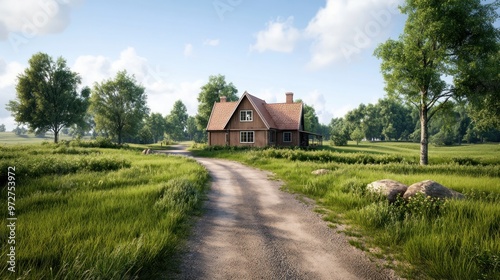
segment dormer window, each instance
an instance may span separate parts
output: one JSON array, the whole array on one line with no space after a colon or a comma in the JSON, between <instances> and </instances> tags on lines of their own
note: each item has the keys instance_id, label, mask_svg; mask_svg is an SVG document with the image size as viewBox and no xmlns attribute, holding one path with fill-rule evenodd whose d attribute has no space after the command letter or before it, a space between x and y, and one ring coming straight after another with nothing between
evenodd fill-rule
<instances>
[{"instance_id":1,"label":"dormer window","mask_svg":"<svg viewBox=\"0 0 500 280\"><path fill-rule=\"evenodd\" d=\"M252 122L253 120L253 111L251 110L241 110L240 113L240 121L243 122Z\"/></svg>"}]
</instances>

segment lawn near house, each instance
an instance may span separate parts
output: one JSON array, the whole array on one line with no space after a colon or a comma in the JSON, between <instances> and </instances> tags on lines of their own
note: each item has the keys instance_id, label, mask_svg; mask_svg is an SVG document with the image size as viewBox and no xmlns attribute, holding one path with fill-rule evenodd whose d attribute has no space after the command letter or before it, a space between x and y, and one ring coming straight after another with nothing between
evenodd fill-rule
<instances>
[{"instance_id":1,"label":"lawn near house","mask_svg":"<svg viewBox=\"0 0 500 280\"><path fill-rule=\"evenodd\" d=\"M223 149L219 147L205 148L196 147L192 150L196 155L231 159L275 173L277 178L283 180L287 191L305 195L316 200L318 205L317 209L332 226L350 236L352 245L369 252L372 257L385 260L385 264L396 269L400 275L412 279L500 279L500 144L467 145L448 147L430 147L430 166L418 166L418 143L362 143L358 146L351 144L345 147L327 147L323 150L308 151L285 149L269 149L249 150L233 148ZM459 201L434 202L424 199L418 199L409 204L399 203L392 205L381 199L367 195L366 184L380 179L393 179L408 185L417 182L430 179L466 195L466 199ZM310 173L321 168L329 170L329 174L318 176Z\"/></svg>"},{"instance_id":2,"label":"lawn near house","mask_svg":"<svg viewBox=\"0 0 500 280\"><path fill-rule=\"evenodd\" d=\"M177 267L176 253L188 234L190 217L197 214L207 186L208 174L205 169L191 159L162 155L142 155L138 149L125 149L83 148L77 144L64 142L58 144L0 145L0 172L2 221L0 232L1 255L4 262L11 249L7 238L12 233L6 224L9 217L15 217L15 274L11 272L5 261L0 272L0 279L114 279L133 278L137 276L148 278L160 273L166 275ZM12 216L8 213L7 195L16 197ZM16 187L8 195L7 185ZM89 146L90 142L82 142L82 146Z\"/></svg>"}]
</instances>

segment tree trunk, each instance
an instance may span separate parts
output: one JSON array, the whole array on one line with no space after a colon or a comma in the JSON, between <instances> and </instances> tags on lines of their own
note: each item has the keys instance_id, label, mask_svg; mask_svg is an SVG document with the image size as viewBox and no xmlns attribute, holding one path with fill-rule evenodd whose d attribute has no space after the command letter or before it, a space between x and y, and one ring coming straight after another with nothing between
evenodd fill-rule
<instances>
[{"instance_id":1,"label":"tree trunk","mask_svg":"<svg viewBox=\"0 0 500 280\"><path fill-rule=\"evenodd\" d=\"M57 145L59 138L59 132L60 131L54 130L54 143L56 143Z\"/></svg>"},{"instance_id":2,"label":"tree trunk","mask_svg":"<svg viewBox=\"0 0 500 280\"><path fill-rule=\"evenodd\" d=\"M420 165L427 165L428 163L428 109L425 103L423 103L422 105L421 103L420 114L421 132L421 136L420 145L421 143L420 152Z\"/></svg>"}]
</instances>

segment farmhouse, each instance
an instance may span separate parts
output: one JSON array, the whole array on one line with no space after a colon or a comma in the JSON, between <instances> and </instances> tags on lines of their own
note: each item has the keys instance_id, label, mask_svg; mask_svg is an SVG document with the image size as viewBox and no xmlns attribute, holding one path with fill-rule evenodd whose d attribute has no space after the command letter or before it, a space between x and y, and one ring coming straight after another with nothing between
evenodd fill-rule
<instances>
[{"instance_id":1,"label":"farmhouse","mask_svg":"<svg viewBox=\"0 0 500 280\"><path fill-rule=\"evenodd\" d=\"M322 136L316 134L304 131L304 114L302 102L293 102L293 93L286 93L286 103L276 103L268 104L263 100L245 92L237 102L227 102L225 97L220 97L220 102L216 102L213 107L207 127L208 137L208 145L213 146L217 145L224 146L253 146L257 147L274 146L309 146L311 141L315 143L321 142Z\"/></svg>"}]
</instances>

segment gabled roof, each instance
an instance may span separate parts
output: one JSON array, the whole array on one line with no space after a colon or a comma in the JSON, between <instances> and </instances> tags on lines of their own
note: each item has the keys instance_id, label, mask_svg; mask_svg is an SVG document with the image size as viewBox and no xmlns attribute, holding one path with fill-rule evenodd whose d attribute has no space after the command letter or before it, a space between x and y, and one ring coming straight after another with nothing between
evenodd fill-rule
<instances>
[{"instance_id":1,"label":"gabled roof","mask_svg":"<svg viewBox=\"0 0 500 280\"><path fill-rule=\"evenodd\" d=\"M269 113L273 119L276 125L276 128L282 130L299 130L300 128L302 112L303 108L302 103L275 103L273 104L266 104L266 108Z\"/></svg>"},{"instance_id":2,"label":"gabled roof","mask_svg":"<svg viewBox=\"0 0 500 280\"><path fill-rule=\"evenodd\" d=\"M291 130L299 130L300 128L303 108L302 103L280 103L268 104L263 100L245 92L237 102L219 102L215 103L207 126L207 131L220 130L224 130L231 118L235 113L240 103L246 98L247 98L268 129Z\"/></svg>"},{"instance_id":3,"label":"gabled roof","mask_svg":"<svg viewBox=\"0 0 500 280\"><path fill-rule=\"evenodd\" d=\"M211 115L208 122L207 130L223 130L230 119L234 111L237 107L238 102L216 102L212 110Z\"/></svg>"}]
</instances>

